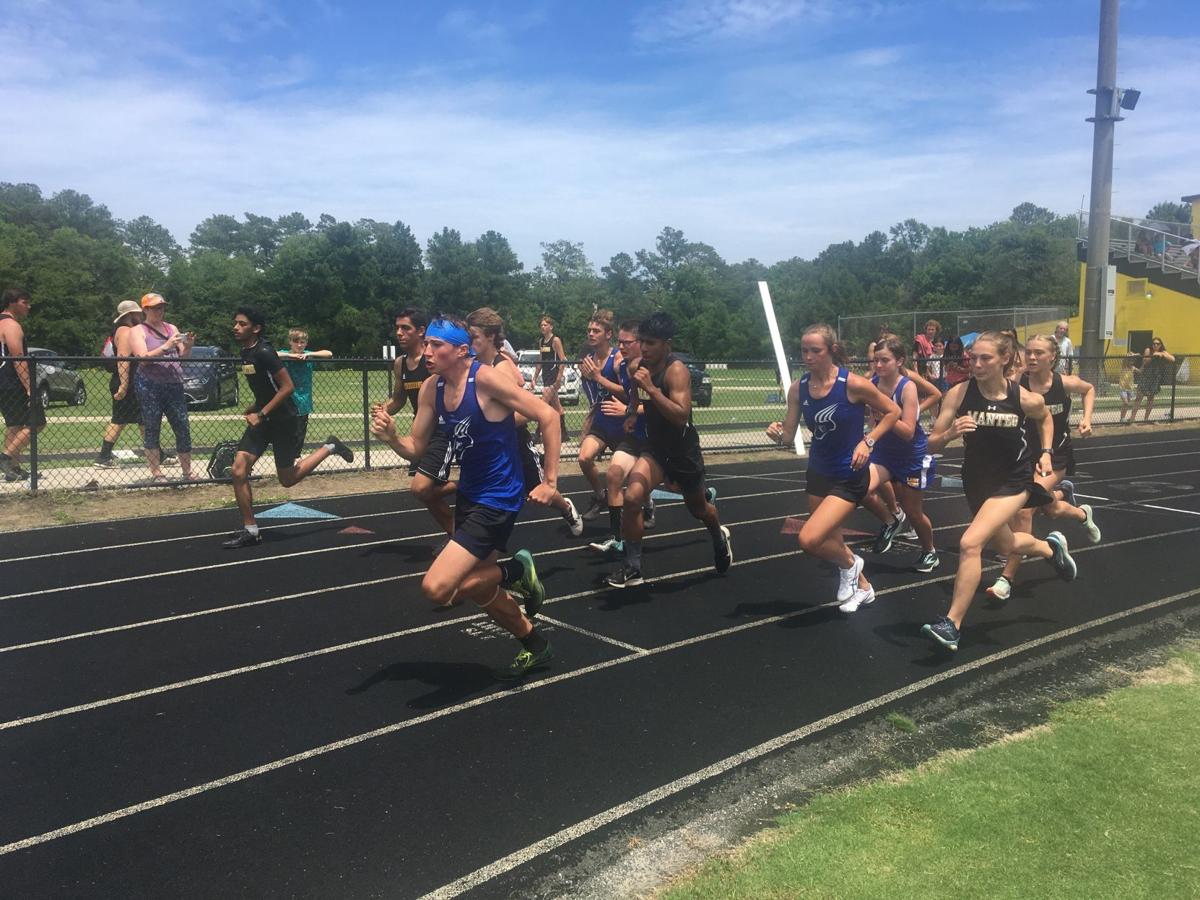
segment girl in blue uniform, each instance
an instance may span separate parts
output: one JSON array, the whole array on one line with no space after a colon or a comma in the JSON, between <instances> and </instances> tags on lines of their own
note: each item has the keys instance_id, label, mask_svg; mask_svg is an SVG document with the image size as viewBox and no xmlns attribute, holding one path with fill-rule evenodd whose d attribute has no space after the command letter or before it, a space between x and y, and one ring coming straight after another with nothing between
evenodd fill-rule
<instances>
[{"instance_id":1,"label":"girl in blue uniform","mask_svg":"<svg viewBox=\"0 0 1200 900\"><path fill-rule=\"evenodd\" d=\"M906 522L913 526L923 551L915 567L918 572L929 573L938 567L939 561L933 542L932 526L923 508L923 491L930 486L936 470L934 457L928 452L926 435L920 423L920 401L917 385L904 373L905 349L899 338L893 335L876 342L872 363L875 372L870 381L900 408L900 418L892 429L880 437L871 453L870 462L878 471L882 485L891 484ZM872 493L865 502L878 515L884 512L882 502ZM888 534L889 526L885 525L883 534Z\"/></svg>"},{"instance_id":2,"label":"girl in blue uniform","mask_svg":"<svg viewBox=\"0 0 1200 900\"><path fill-rule=\"evenodd\" d=\"M836 564L840 571L837 599L843 612L851 613L875 600L874 590L863 573L863 559L852 553L843 540L842 525L854 509L879 482L879 474L873 475L869 460L877 441L894 427L900 416L899 407L866 379L847 370L847 356L828 325L814 324L804 331L800 347L807 374L789 387L786 420L769 425L767 435L785 446L792 443L801 415L812 434L807 475L807 491L810 514L800 533L799 542L805 552ZM865 407L877 414L875 426L864 437Z\"/></svg>"}]
</instances>

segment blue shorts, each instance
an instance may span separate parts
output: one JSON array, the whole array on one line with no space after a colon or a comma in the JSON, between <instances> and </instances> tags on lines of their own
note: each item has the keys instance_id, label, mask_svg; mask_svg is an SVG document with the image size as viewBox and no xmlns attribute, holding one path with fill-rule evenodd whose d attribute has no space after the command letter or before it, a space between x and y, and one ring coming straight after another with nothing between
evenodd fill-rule
<instances>
[{"instance_id":1,"label":"blue shorts","mask_svg":"<svg viewBox=\"0 0 1200 900\"><path fill-rule=\"evenodd\" d=\"M886 468L891 476L891 481L901 483L915 490L924 490L933 484L936 473L936 458L929 454L923 454L919 456L914 456L903 462L881 458L873 458L871 462Z\"/></svg>"}]
</instances>

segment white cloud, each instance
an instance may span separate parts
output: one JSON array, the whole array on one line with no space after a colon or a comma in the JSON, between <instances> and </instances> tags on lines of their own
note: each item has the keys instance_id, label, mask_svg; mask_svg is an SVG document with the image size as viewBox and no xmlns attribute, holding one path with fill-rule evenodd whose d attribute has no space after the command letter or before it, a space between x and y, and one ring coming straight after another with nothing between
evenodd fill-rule
<instances>
[{"instance_id":1,"label":"white cloud","mask_svg":"<svg viewBox=\"0 0 1200 900\"><path fill-rule=\"evenodd\" d=\"M699 40L756 37L768 34L781 26L799 23L826 23L837 15L850 13L852 7L859 5L848 0L840 3L835 0L667 0L653 5L636 18L634 38L643 44L652 44Z\"/></svg>"}]
</instances>

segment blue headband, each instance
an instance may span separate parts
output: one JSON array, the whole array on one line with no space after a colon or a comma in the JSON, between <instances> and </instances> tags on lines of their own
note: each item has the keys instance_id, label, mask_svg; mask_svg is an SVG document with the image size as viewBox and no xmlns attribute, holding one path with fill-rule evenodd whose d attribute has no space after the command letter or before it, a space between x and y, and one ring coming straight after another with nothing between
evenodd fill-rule
<instances>
[{"instance_id":1,"label":"blue headband","mask_svg":"<svg viewBox=\"0 0 1200 900\"><path fill-rule=\"evenodd\" d=\"M470 356L475 356L474 350L471 346L471 339L467 330L446 319L436 319L427 326L425 333L426 339L436 339L454 345L466 345L470 352Z\"/></svg>"}]
</instances>

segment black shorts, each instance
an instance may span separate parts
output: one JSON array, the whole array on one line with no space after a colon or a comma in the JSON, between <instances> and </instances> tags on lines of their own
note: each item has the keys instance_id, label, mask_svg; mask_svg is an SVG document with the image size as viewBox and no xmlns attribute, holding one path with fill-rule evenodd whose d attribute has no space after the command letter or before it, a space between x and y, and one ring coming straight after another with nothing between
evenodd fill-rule
<instances>
[{"instance_id":1,"label":"black shorts","mask_svg":"<svg viewBox=\"0 0 1200 900\"><path fill-rule=\"evenodd\" d=\"M1065 470L1066 476L1073 476L1076 471L1076 464L1073 450L1073 446L1069 440L1065 445L1059 447L1053 450L1052 457L1052 466L1054 470Z\"/></svg>"},{"instance_id":2,"label":"black shorts","mask_svg":"<svg viewBox=\"0 0 1200 900\"><path fill-rule=\"evenodd\" d=\"M522 467L524 487L527 494L544 481L543 453L532 445L532 440L528 430L518 431L518 442L519 456Z\"/></svg>"},{"instance_id":3,"label":"black shorts","mask_svg":"<svg viewBox=\"0 0 1200 900\"><path fill-rule=\"evenodd\" d=\"M480 560L486 559L492 552L505 553L508 541L520 512L511 512L475 503L460 495L456 499L454 517L455 530L453 540Z\"/></svg>"},{"instance_id":4,"label":"black shorts","mask_svg":"<svg viewBox=\"0 0 1200 900\"><path fill-rule=\"evenodd\" d=\"M46 423L45 412L39 401L31 404L29 397L22 386L18 385L0 387L0 408L7 428L39 428Z\"/></svg>"},{"instance_id":5,"label":"black shorts","mask_svg":"<svg viewBox=\"0 0 1200 900\"><path fill-rule=\"evenodd\" d=\"M300 455L303 441L297 415L284 415L266 419L257 426L246 428L238 445L238 452L247 452L257 458L263 455L268 445L273 446L276 469L291 467Z\"/></svg>"},{"instance_id":6,"label":"black shorts","mask_svg":"<svg viewBox=\"0 0 1200 900\"><path fill-rule=\"evenodd\" d=\"M964 479L964 491L973 517L988 499L1015 495L1025 491L1030 492L1023 508L1034 508L1054 502L1054 497L1039 484L1031 480L1011 480L999 483L976 483L969 479Z\"/></svg>"},{"instance_id":7,"label":"black shorts","mask_svg":"<svg viewBox=\"0 0 1200 900\"><path fill-rule=\"evenodd\" d=\"M626 432L617 446L614 452L623 452L638 458L645 450L645 437L640 437L633 433Z\"/></svg>"},{"instance_id":8,"label":"black shorts","mask_svg":"<svg viewBox=\"0 0 1200 900\"><path fill-rule=\"evenodd\" d=\"M870 468L867 464L850 479L836 479L808 469L806 476L806 493L811 496L819 497L834 496L856 505L860 504L869 492L870 478Z\"/></svg>"},{"instance_id":9,"label":"black shorts","mask_svg":"<svg viewBox=\"0 0 1200 900\"><path fill-rule=\"evenodd\" d=\"M141 424L141 411L136 391L131 382L123 399L112 399L111 423L120 425ZM118 388L113 388L114 393Z\"/></svg>"},{"instance_id":10,"label":"black shorts","mask_svg":"<svg viewBox=\"0 0 1200 900\"><path fill-rule=\"evenodd\" d=\"M699 489L703 484L705 472L703 457L699 446L691 447L678 454L669 455L647 443L641 454L654 460L663 470L665 479L675 484L685 493Z\"/></svg>"},{"instance_id":11,"label":"black shorts","mask_svg":"<svg viewBox=\"0 0 1200 900\"><path fill-rule=\"evenodd\" d=\"M619 446L622 439L625 435L623 428L619 428L614 431L608 431L598 424L593 423L588 430L585 437L595 437L603 443L605 449L613 453Z\"/></svg>"},{"instance_id":12,"label":"black shorts","mask_svg":"<svg viewBox=\"0 0 1200 900\"><path fill-rule=\"evenodd\" d=\"M420 459L410 465L409 474L414 475L418 473L426 476L440 484L446 484L450 479L450 469L453 462L448 435L440 430L436 430L431 437L424 453Z\"/></svg>"}]
</instances>

